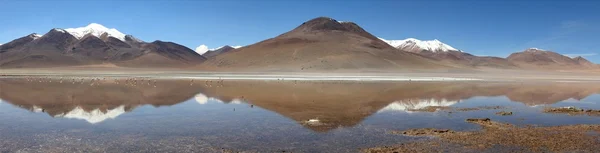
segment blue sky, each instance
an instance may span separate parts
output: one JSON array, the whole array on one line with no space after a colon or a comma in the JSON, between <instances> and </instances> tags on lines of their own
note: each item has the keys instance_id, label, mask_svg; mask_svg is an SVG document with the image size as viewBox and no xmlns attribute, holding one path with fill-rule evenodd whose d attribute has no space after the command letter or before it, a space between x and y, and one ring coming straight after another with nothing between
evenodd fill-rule
<instances>
[{"instance_id":1,"label":"blue sky","mask_svg":"<svg viewBox=\"0 0 600 153\"><path fill-rule=\"evenodd\" d=\"M147 1L128 0L124 1L77 1L73 0L45 1L14 1L0 0L0 44L34 32L42 34L47 32L52 28L63 28L82 27L92 23L98 23L110 28L115 28L124 33L133 35L145 41L163 40L176 42L193 49L204 43L212 48L224 45L247 45L276 36L292 29L307 20L320 16L328 16L338 20L355 22L374 35L387 39L403 39L411 37L424 40L437 39L454 47L476 55L484 55L505 57L511 53L533 47L551 50L564 54L583 55L596 63L600 63L600 21L600 2L592 0L569 1L547 0L499 0L495 1L465 0L445 1L441 0L427 1L376 0L372 1L345 0L303 1L247 0L233 1L189 0L172 2L155 0Z\"/></svg>"}]
</instances>

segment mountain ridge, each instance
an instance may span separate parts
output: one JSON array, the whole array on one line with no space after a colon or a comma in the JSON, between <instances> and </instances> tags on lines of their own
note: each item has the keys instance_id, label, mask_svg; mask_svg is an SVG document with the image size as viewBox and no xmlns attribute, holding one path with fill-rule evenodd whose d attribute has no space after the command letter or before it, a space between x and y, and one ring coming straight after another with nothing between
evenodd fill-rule
<instances>
[{"instance_id":1,"label":"mountain ridge","mask_svg":"<svg viewBox=\"0 0 600 153\"><path fill-rule=\"evenodd\" d=\"M206 58L196 53L192 50L184 46L170 42L156 41L149 43L140 40L130 35L126 35L115 29L109 29L99 24L93 23L85 27L64 29L58 28L53 28L44 35L32 34L22 37L0 46L0 67L7 68L27 68L50 67L77 66L104 64L112 64L125 67L169 67L173 68L190 67L203 62Z\"/></svg>"}]
</instances>

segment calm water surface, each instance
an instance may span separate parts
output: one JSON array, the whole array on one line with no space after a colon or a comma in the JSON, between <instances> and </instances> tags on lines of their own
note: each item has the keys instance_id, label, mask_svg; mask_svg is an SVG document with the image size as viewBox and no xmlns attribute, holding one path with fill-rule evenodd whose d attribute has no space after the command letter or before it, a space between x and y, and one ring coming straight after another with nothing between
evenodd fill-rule
<instances>
[{"instance_id":1,"label":"calm water surface","mask_svg":"<svg viewBox=\"0 0 600 153\"><path fill-rule=\"evenodd\" d=\"M52 78L0 78L0 152L71 152L76 151L99 152L219 152L224 150L258 152L289 151L298 152L355 152L362 148L390 145L427 138L408 137L390 134L389 130L403 130L413 128L447 128L457 130L480 130L479 126L463 122L467 118L489 117L493 120L520 125L550 126L572 124L600 124L600 116L575 116L542 113L542 108L550 106L556 107L573 106L590 109L600 109L600 85L584 83L524 83L434 82L305 82L283 81L250 81L152 80L101 79L93 81L87 78ZM499 105L504 109L485 109L473 111L446 111L426 112L410 111L428 106L447 106L455 108L473 108ZM513 111L513 116L498 116L494 114L500 111Z\"/></svg>"}]
</instances>

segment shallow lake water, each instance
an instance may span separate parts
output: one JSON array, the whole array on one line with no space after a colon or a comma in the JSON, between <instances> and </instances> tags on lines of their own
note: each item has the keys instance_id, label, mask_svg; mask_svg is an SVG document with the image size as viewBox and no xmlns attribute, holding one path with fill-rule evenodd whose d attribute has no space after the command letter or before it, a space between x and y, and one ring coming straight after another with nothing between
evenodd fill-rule
<instances>
[{"instance_id":1,"label":"shallow lake water","mask_svg":"<svg viewBox=\"0 0 600 153\"><path fill-rule=\"evenodd\" d=\"M528 125L547 126L600 123L600 116L553 114L542 113L545 107L562 107L571 106L588 109L600 109L600 85L587 83L528 83L506 82L387 82L321 81L236 81L174 80L141 78L40 78L0 78L0 152L149 152L210 152L233 151L262 152L357 152L362 148L390 145L427 138L412 137L390 134L389 130L404 130L414 128L443 128L461 131L480 130L479 126L465 122L466 118L489 118L493 120L523 126ZM428 106L445 106L455 108L482 108L466 111L442 110L431 112L417 110ZM508 116L494 115L500 111L510 111L515 114Z\"/></svg>"}]
</instances>

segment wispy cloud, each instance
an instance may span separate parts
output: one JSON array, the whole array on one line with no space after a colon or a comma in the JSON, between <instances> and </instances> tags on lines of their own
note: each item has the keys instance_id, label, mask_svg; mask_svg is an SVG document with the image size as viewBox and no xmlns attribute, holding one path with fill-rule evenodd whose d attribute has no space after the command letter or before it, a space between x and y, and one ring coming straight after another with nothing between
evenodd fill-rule
<instances>
[{"instance_id":1,"label":"wispy cloud","mask_svg":"<svg viewBox=\"0 0 600 153\"><path fill-rule=\"evenodd\" d=\"M599 54L596 53L576 53L572 54L565 54L563 55L573 58L573 57L582 56L580 57L595 56Z\"/></svg>"},{"instance_id":2,"label":"wispy cloud","mask_svg":"<svg viewBox=\"0 0 600 153\"><path fill-rule=\"evenodd\" d=\"M537 39L534 39L521 45L519 49L535 47L545 47L549 45L558 45L562 43L564 43L559 40L571 37L579 33L584 32L590 28L591 26L587 23L583 21L575 20L571 20L569 21L565 21L561 22L556 26L555 26L554 30L550 31L547 36L542 37Z\"/></svg>"}]
</instances>

